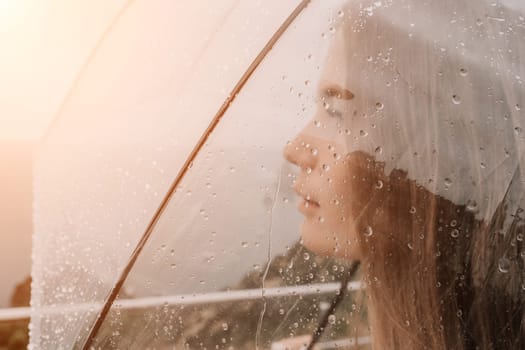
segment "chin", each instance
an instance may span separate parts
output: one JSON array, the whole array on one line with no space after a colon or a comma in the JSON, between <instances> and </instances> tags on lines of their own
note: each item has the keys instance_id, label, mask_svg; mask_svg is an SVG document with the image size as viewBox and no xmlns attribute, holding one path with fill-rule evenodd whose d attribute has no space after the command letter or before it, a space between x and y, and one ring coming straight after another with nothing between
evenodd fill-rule
<instances>
[{"instance_id":1,"label":"chin","mask_svg":"<svg viewBox=\"0 0 525 350\"><path fill-rule=\"evenodd\" d=\"M328 237L322 234L322 228L306 220L303 224L301 230L302 246L319 255L330 257L335 257L350 260L361 260L360 250L357 246L357 241L352 245L344 244L345 240L336 240L332 235ZM339 241L339 247L335 244Z\"/></svg>"}]
</instances>

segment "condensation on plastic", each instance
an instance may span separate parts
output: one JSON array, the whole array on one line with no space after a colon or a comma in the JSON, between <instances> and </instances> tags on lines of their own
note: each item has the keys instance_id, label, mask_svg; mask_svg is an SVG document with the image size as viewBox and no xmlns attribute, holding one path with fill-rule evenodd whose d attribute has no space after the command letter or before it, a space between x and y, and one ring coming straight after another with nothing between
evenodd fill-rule
<instances>
[{"instance_id":1,"label":"condensation on plastic","mask_svg":"<svg viewBox=\"0 0 525 350\"><path fill-rule=\"evenodd\" d=\"M258 2L222 1L212 5L209 1L178 2L158 1L134 1L115 26L90 63L40 148L35 167L35 225L32 275L33 279L31 330L31 349L67 349L82 343L111 288L169 186L198 138L246 68L296 4L278 1Z\"/></svg>"}]
</instances>

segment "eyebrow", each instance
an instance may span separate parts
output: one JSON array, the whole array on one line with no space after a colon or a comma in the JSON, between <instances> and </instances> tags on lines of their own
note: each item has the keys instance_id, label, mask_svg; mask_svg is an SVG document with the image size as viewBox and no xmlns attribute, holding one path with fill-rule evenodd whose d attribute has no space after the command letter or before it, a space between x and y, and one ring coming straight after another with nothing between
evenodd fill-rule
<instances>
[{"instance_id":1,"label":"eyebrow","mask_svg":"<svg viewBox=\"0 0 525 350\"><path fill-rule=\"evenodd\" d=\"M340 85L332 84L322 90L322 95L326 97L335 97L338 99L346 100L350 100L353 99L354 95L352 92L339 86Z\"/></svg>"}]
</instances>

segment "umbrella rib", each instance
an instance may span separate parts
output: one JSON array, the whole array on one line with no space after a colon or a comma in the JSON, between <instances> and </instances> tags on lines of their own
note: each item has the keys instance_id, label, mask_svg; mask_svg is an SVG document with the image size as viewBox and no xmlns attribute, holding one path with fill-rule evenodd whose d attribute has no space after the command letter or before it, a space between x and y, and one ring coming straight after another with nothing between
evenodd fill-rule
<instances>
[{"instance_id":1,"label":"umbrella rib","mask_svg":"<svg viewBox=\"0 0 525 350\"><path fill-rule=\"evenodd\" d=\"M118 280L112 289L100 313L91 329L82 349L87 350L91 347L93 342L128 276L132 269L138 257L145 246L155 227L166 208L174 192L186 174L192 163L230 106L254 72L291 24L312 0L302 0L294 10L280 26L247 69L230 93L204 132L186 160L183 166L177 175L151 220L129 259Z\"/></svg>"}]
</instances>

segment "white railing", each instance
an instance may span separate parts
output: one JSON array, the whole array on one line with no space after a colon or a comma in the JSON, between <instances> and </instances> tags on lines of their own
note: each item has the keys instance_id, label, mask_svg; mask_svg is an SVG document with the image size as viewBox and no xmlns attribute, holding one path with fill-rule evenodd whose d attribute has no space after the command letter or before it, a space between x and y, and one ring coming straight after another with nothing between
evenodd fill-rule
<instances>
[{"instance_id":1,"label":"white railing","mask_svg":"<svg viewBox=\"0 0 525 350\"><path fill-rule=\"evenodd\" d=\"M116 300L114 304L114 308L125 309L136 309L172 305L188 305L205 304L238 301L254 300L264 298L274 298L279 297L301 295L305 296L309 295L335 293L340 289L340 284L336 283L324 283L300 286L267 288L227 291L197 294L173 295ZM88 311L92 312L102 307L102 303L80 303L72 305L56 305L43 307L38 311L47 314L52 314L83 311ZM22 307L20 308L0 309L0 321L26 319L30 317L30 307ZM361 282L350 282L348 285L348 291L355 291L363 288Z\"/></svg>"},{"instance_id":2,"label":"white railing","mask_svg":"<svg viewBox=\"0 0 525 350\"><path fill-rule=\"evenodd\" d=\"M115 301L114 307L121 309L138 309L171 305L194 305L227 302L254 300L264 298L273 298L289 296L303 296L336 293L340 288L340 283L325 283L321 284L314 284L302 286L282 287L228 291L198 294L174 295L149 297L145 297L133 299L124 299ZM47 306L40 309L39 312L46 314L52 314L85 311L93 312L103 307L101 303L83 303L72 305L63 305ZM0 309L0 321L11 321L29 319L31 315L31 308L27 307L20 307L16 308ZM360 337L356 339L342 339L318 344L319 349L332 349L340 347L351 347L361 344L371 344L371 337ZM350 282L347 287L349 291L356 291L362 289L363 287L361 282Z\"/></svg>"}]
</instances>

